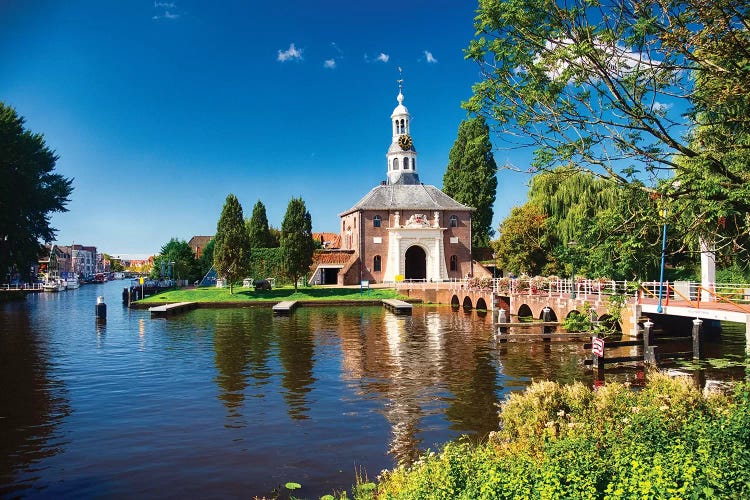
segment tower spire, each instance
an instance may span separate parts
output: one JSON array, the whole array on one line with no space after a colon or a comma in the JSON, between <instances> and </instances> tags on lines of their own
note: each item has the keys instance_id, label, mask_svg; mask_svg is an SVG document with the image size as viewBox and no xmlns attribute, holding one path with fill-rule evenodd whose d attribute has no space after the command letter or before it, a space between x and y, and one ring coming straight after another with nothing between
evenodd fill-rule
<instances>
[{"instance_id":1,"label":"tower spire","mask_svg":"<svg viewBox=\"0 0 750 500\"><path fill-rule=\"evenodd\" d=\"M403 90L403 69L398 66L399 77L397 81L399 88L397 99L398 104L391 115L392 127L392 141L387 154L387 172L389 184L419 184L419 179L417 172L416 158L417 154L410 133L410 115L407 108L403 104L404 99Z\"/></svg>"}]
</instances>

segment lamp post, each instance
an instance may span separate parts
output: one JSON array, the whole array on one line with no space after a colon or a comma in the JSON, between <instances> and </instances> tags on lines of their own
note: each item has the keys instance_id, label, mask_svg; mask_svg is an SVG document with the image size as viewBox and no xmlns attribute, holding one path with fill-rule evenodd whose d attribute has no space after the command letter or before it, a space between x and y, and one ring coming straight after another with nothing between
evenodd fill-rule
<instances>
[{"instance_id":1,"label":"lamp post","mask_svg":"<svg viewBox=\"0 0 750 500\"><path fill-rule=\"evenodd\" d=\"M575 279L575 248L577 245L577 240L569 240L567 244L570 249L571 253L571 292L570 297L574 299L576 298Z\"/></svg>"},{"instance_id":2,"label":"lamp post","mask_svg":"<svg viewBox=\"0 0 750 500\"><path fill-rule=\"evenodd\" d=\"M664 218L662 241L661 261L660 268L660 278L658 300L658 304L656 312L660 314L663 312L662 302L664 283L665 254L666 246L667 224L666 218L667 212L665 208L663 212Z\"/></svg>"}]
</instances>

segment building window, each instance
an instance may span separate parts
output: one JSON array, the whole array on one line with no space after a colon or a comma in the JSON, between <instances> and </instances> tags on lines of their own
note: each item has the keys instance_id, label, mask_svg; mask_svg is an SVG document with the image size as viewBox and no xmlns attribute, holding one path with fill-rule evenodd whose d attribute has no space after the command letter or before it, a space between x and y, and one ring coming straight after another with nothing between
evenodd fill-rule
<instances>
[{"instance_id":1,"label":"building window","mask_svg":"<svg viewBox=\"0 0 750 500\"><path fill-rule=\"evenodd\" d=\"M452 255L450 258L450 271L454 272L458 270L458 260L456 255Z\"/></svg>"},{"instance_id":2,"label":"building window","mask_svg":"<svg viewBox=\"0 0 750 500\"><path fill-rule=\"evenodd\" d=\"M458 227L458 220L456 215L451 215L449 219L450 221L450 227Z\"/></svg>"},{"instance_id":3,"label":"building window","mask_svg":"<svg viewBox=\"0 0 750 500\"><path fill-rule=\"evenodd\" d=\"M381 257L380 255L376 255L373 259L373 271L376 272L381 272Z\"/></svg>"},{"instance_id":4,"label":"building window","mask_svg":"<svg viewBox=\"0 0 750 500\"><path fill-rule=\"evenodd\" d=\"M381 218L379 215L375 215L373 219L373 227L379 228L380 226L381 228Z\"/></svg>"},{"instance_id":5,"label":"building window","mask_svg":"<svg viewBox=\"0 0 750 500\"><path fill-rule=\"evenodd\" d=\"M393 161L393 165L392 169L394 170L398 170L399 168L398 162L398 158L394 158Z\"/></svg>"},{"instance_id":6,"label":"building window","mask_svg":"<svg viewBox=\"0 0 750 500\"><path fill-rule=\"evenodd\" d=\"M404 163L404 170L408 170L409 168L409 158L407 157L403 159Z\"/></svg>"}]
</instances>

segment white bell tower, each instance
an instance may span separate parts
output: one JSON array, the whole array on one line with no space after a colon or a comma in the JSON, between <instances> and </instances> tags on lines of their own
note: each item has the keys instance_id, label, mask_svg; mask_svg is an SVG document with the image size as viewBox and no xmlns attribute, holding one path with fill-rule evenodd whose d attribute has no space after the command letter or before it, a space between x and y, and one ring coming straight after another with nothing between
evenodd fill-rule
<instances>
[{"instance_id":1,"label":"white bell tower","mask_svg":"<svg viewBox=\"0 0 750 500\"><path fill-rule=\"evenodd\" d=\"M397 98L398 104L394 109L391 115L392 133L392 142L387 153L387 176L389 184L419 184L416 159L417 155L410 132L410 116L408 110L403 104L404 97L402 92L403 88L403 79L398 79L399 91Z\"/></svg>"}]
</instances>

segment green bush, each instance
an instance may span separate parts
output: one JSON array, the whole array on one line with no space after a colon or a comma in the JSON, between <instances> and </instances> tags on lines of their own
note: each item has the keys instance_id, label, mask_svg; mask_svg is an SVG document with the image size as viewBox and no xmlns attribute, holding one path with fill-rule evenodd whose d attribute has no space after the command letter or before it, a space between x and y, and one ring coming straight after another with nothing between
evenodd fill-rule
<instances>
[{"instance_id":1,"label":"green bush","mask_svg":"<svg viewBox=\"0 0 750 500\"><path fill-rule=\"evenodd\" d=\"M567 386L551 382L536 382L523 393L511 395L501 407L501 430L492 434L485 444L475 445L463 441L447 444L440 453L429 453L410 466L401 466L381 476L377 489L378 498L463 498L467 499L534 498L546 499L567 498L613 499L622 498L750 498L750 405L747 383L739 384L733 395L704 395L686 379L674 379L654 373L645 389L637 392L622 384L611 384L593 391L579 383Z\"/></svg>"}]
</instances>

